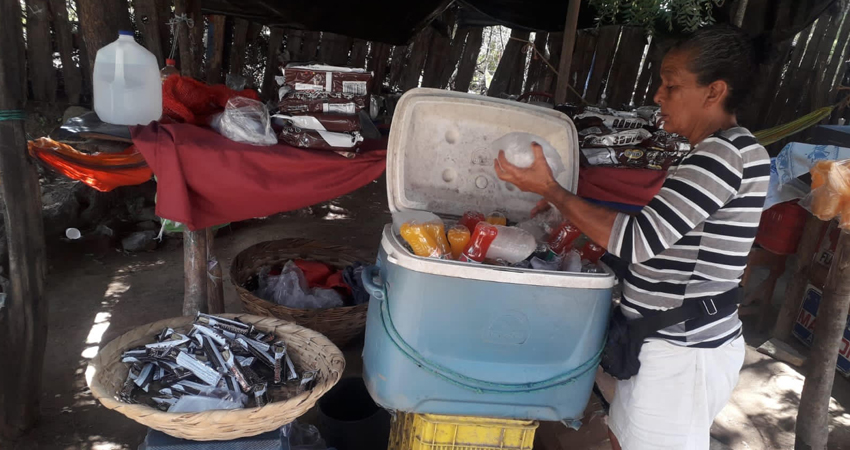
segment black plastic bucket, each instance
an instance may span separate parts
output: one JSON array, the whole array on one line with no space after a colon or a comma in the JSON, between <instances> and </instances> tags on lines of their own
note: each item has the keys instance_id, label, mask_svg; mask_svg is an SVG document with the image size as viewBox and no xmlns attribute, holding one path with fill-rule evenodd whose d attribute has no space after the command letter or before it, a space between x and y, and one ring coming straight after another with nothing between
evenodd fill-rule
<instances>
[{"instance_id":1,"label":"black plastic bucket","mask_svg":"<svg viewBox=\"0 0 850 450\"><path fill-rule=\"evenodd\" d=\"M329 447L334 447L338 450L374 450L387 448L390 430L390 416L388 412L376 405L370 396L365 386L363 379L358 377L349 377L342 380L318 401L320 422L322 427L322 434Z\"/></svg>"}]
</instances>

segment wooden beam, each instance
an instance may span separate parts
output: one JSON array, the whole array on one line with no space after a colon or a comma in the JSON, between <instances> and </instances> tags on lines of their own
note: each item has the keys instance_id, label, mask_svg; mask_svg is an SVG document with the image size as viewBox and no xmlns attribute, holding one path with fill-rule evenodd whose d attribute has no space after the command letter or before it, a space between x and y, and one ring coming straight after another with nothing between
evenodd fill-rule
<instances>
[{"instance_id":1,"label":"wooden beam","mask_svg":"<svg viewBox=\"0 0 850 450\"><path fill-rule=\"evenodd\" d=\"M603 89L603 84L606 80L614 57L622 26L607 26L600 29L596 47L596 51L595 58L591 73L589 74L587 88L585 95L585 100L591 104L597 104L600 100Z\"/></svg>"},{"instance_id":2,"label":"wooden beam","mask_svg":"<svg viewBox=\"0 0 850 450\"><path fill-rule=\"evenodd\" d=\"M301 61L302 55L303 31L299 30L291 29L286 32L286 51L289 57L287 61Z\"/></svg>"},{"instance_id":3,"label":"wooden beam","mask_svg":"<svg viewBox=\"0 0 850 450\"><path fill-rule=\"evenodd\" d=\"M280 48L283 40L284 29L277 28L271 28L268 44L268 51L266 59L266 65L264 69L264 75L262 87L262 94L265 99L277 99L277 85L275 81L275 75L280 74L279 65Z\"/></svg>"},{"instance_id":4,"label":"wooden beam","mask_svg":"<svg viewBox=\"0 0 850 450\"><path fill-rule=\"evenodd\" d=\"M629 104L634 90L643 53L646 47L646 38L644 30L638 27L624 27L621 35L619 48L612 67L611 78L608 83L609 89L608 97L610 106L616 109L621 109Z\"/></svg>"},{"instance_id":5,"label":"wooden beam","mask_svg":"<svg viewBox=\"0 0 850 450\"><path fill-rule=\"evenodd\" d=\"M573 56L573 61L571 65L571 73L569 77L571 84L577 92L583 94L588 76L591 72L596 51L598 38L596 30L582 30L577 33L576 41ZM573 101L580 102L582 98L570 89L568 92L568 101Z\"/></svg>"},{"instance_id":6,"label":"wooden beam","mask_svg":"<svg viewBox=\"0 0 850 450\"><path fill-rule=\"evenodd\" d=\"M458 64L457 73L454 83L453 90L467 93L475 74L475 70L483 39L483 28L477 27L469 30L461 57Z\"/></svg>"},{"instance_id":7,"label":"wooden beam","mask_svg":"<svg viewBox=\"0 0 850 450\"><path fill-rule=\"evenodd\" d=\"M565 24L562 50L562 54L559 65L559 74L563 74L558 79L555 97L556 103L562 103L566 101L568 88L570 82L568 74L571 73L572 56L575 42L580 5L580 0L570 0Z\"/></svg>"},{"instance_id":8,"label":"wooden beam","mask_svg":"<svg viewBox=\"0 0 850 450\"><path fill-rule=\"evenodd\" d=\"M233 41L230 47L230 61L228 73L231 74L242 75L244 67L248 34L249 22L244 19L236 18L233 33Z\"/></svg>"},{"instance_id":9,"label":"wooden beam","mask_svg":"<svg viewBox=\"0 0 850 450\"><path fill-rule=\"evenodd\" d=\"M321 38L321 44L319 48L319 60L320 62L336 66L344 66L348 65L349 54L353 43L353 39L347 36L327 32L323 32Z\"/></svg>"},{"instance_id":10,"label":"wooden beam","mask_svg":"<svg viewBox=\"0 0 850 450\"><path fill-rule=\"evenodd\" d=\"M207 234L206 230L191 231L185 230L183 234L184 262L184 293L183 316L192 316L199 312L207 312Z\"/></svg>"},{"instance_id":11,"label":"wooden beam","mask_svg":"<svg viewBox=\"0 0 850 450\"><path fill-rule=\"evenodd\" d=\"M827 223L812 215L807 219L801 240L798 246L796 256L796 266L791 277L791 282L778 316L773 332L773 337L785 341L789 340L795 322L802 302L805 289L808 283L810 269L817 249Z\"/></svg>"},{"instance_id":12,"label":"wooden beam","mask_svg":"<svg viewBox=\"0 0 850 450\"><path fill-rule=\"evenodd\" d=\"M223 285L223 277L221 265L217 259L214 252L214 241L215 231L211 228L206 228L207 259L207 298L208 312L211 314L220 314L225 312Z\"/></svg>"},{"instance_id":13,"label":"wooden beam","mask_svg":"<svg viewBox=\"0 0 850 450\"><path fill-rule=\"evenodd\" d=\"M367 46L367 41L360 39L354 39L353 44L351 48L350 67L358 68L361 69L365 67L366 63L367 55L368 51ZM372 45L376 45L374 42Z\"/></svg>"},{"instance_id":14,"label":"wooden beam","mask_svg":"<svg viewBox=\"0 0 850 450\"><path fill-rule=\"evenodd\" d=\"M6 204L5 219L9 258L10 292L6 293L5 305L0 308L0 359L2 366L0 373L0 437L16 438L35 425L39 412L39 402L42 397L42 372L47 333L48 304L44 296L44 284L46 261L40 189L35 165L27 155L27 139L23 120L0 121L0 172L2 176L2 194ZM0 42L4 42L4 49L0 53L0 110L10 111L23 110L25 99L21 75L24 59L21 37L22 29L21 3L17 0L0 0Z\"/></svg>"},{"instance_id":15,"label":"wooden beam","mask_svg":"<svg viewBox=\"0 0 850 450\"><path fill-rule=\"evenodd\" d=\"M213 40L208 44L212 46L212 57L208 60L207 75L207 82L214 85L222 83L223 77L223 69L226 31L226 16L220 15L215 15L210 17L210 26L213 30Z\"/></svg>"},{"instance_id":16,"label":"wooden beam","mask_svg":"<svg viewBox=\"0 0 850 450\"><path fill-rule=\"evenodd\" d=\"M87 52L89 70L93 71L97 50L118 39L120 30L133 30L130 20L127 0L77 0L77 10L80 20L80 25ZM91 80L91 73L88 73L88 80Z\"/></svg>"},{"instance_id":17,"label":"wooden beam","mask_svg":"<svg viewBox=\"0 0 850 450\"><path fill-rule=\"evenodd\" d=\"M373 73L372 83L370 87L370 92L374 94L381 94L383 88L383 84L386 77L391 47L389 44L373 42L370 52L367 69Z\"/></svg>"},{"instance_id":18,"label":"wooden beam","mask_svg":"<svg viewBox=\"0 0 850 450\"><path fill-rule=\"evenodd\" d=\"M390 71L389 81L391 90L400 86L404 67L406 66L406 62L408 58L408 46L394 46L391 52Z\"/></svg>"},{"instance_id":19,"label":"wooden beam","mask_svg":"<svg viewBox=\"0 0 850 450\"><path fill-rule=\"evenodd\" d=\"M201 13L200 4L200 0L174 0L175 8L175 16L178 17L185 15L190 22L182 20L177 25L177 34L180 59L180 69L183 76L199 78L202 76L201 69L201 63L203 52L203 41L204 19Z\"/></svg>"},{"instance_id":20,"label":"wooden beam","mask_svg":"<svg viewBox=\"0 0 850 450\"><path fill-rule=\"evenodd\" d=\"M301 59L305 62L312 62L316 61L318 48L321 35L319 32L309 31L311 32L304 32L302 42Z\"/></svg>"},{"instance_id":21,"label":"wooden beam","mask_svg":"<svg viewBox=\"0 0 850 450\"><path fill-rule=\"evenodd\" d=\"M530 35L529 31L523 31L515 28L511 33L511 37L506 44L488 89L487 96L498 97L504 94L515 95L519 95L522 85L522 78L524 71L526 59L526 55L523 50Z\"/></svg>"},{"instance_id":22,"label":"wooden beam","mask_svg":"<svg viewBox=\"0 0 850 450\"><path fill-rule=\"evenodd\" d=\"M78 67L73 57L74 53L74 41L71 26L69 22L67 6L65 0L50 0L50 5L51 13L54 29L62 63L62 72L64 84L64 90L67 98L70 104L79 104L82 91L82 76L80 67Z\"/></svg>"},{"instance_id":23,"label":"wooden beam","mask_svg":"<svg viewBox=\"0 0 850 450\"><path fill-rule=\"evenodd\" d=\"M50 12L47 0L26 0L27 18L26 26L27 38L27 71L32 90L34 100L46 102L53 102L56 98L57 85L56 72L53 66L53 59L52 42L50 30Z\"/></svg>"},{"instance_id":24,"label":"wooden beam","mask_svg":"<svg viewBox=\"0 0 850 450\"><path fill-rule=\"evenodd\" d=\"M563 33L550 33L547 44L549 55L549 61L552 66L557 68L560 66L561 48L563 44ZM551 71L550 71L545 74L540 90L554 95L557 85L557 74Z\"/></svg>"},{"instance_id":25,"label":"wooden beam","mask_svg":"<svg viewBox=\"0 0 850 450\"><path fill-rule=\"evenodd\" d=\"M422 83L422 87L440 88L441 81L448 65L452 65L452 71L457 60L452 60L450 53L452 45L452 33L456 20L456 14L454 9L448 9L442 14L441 21L441 29L434 31L431 36L428 53L423 70Z\"/></svg>"},{"instance_id":26,"label":"wooden beam","mask_svg":"<svg viewBox=\"0 0 850 450\"><path fill-rule=\"evenodd\" d=\"M140 32L145 46L150 52L154 54L160 67L164 67L167 55L164 51L163 38L160 34L161 29L160 24L170 19L170 15L166 17L160 17L160 9L156 0L133 0L134 16L137 28ZM62 0L55 0L63 2Z\"/></svg>"},{"instance_id":27,"label":"wooden beam","mask_svg":"<svg viewBox=\"0 0 850 450\"><path fill-rule=\"evenodd\" d=\"M433 33L433 27L427 26L420 31L415 39L411 47L411 51L405 67L403 68L400 83L400 87L403 92L419 86L420 78L428 53L428 47L431 41L431 37Z\"/></svg>"},{"instance_id":28,"label":"wooden beam","mask_svg":"<svg viewBox=\"0 0 850 450\"><path fill-rule=\"evenodd\" d=\"M814 337L807 364L807 374L801 395L797 418L795 448L801 450L826 449L829 435L829 408L839 350L847 324L848 308L850 308L850 233L842 231L839 238L832 263L823 293L814 327Z\"/></svg>"},{"instance_id":29,"label":"wooden beam","mask_svg":"<svg viewBox=\"0 0 850 450\"><path fill-rule=\"evenodd\" d=\"M536 32L534 40L534 50L532 53L528 71L528 75L524 87L523 92L528 92L537 91L539 87L542 83L545 72L550 71L547 65L548 60L546 51L548 36L548 32ZM543 61L546 57L547 61Z\"/></svg>"}]
</instances>

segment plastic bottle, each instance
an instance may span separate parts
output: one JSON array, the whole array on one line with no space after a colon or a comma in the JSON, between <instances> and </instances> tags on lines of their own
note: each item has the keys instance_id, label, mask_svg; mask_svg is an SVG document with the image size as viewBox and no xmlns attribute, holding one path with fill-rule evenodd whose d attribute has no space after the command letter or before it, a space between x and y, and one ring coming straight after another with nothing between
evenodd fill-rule
<instances>
[{"instance_id":1,"label":"plastic bottle","mask_svg":"<svg viewBox=\"0 0 850 450\"><path fill-rule=\"evenodd\" d=\"M431 222L423 224L429 234L433 237L439 248L441 253L441 257L446 257L451 254L451 248L447 239L445 227L442 221L438 222Z\"/></svg>"},{"instance_id":2,"label":"plastic bottle","mask_svg":"<svg viewBox=\"0 0 850 450\"><path fill-rule=\"evenodd\" d=\"M163 83L169 76L174 75L179 75L180 71L176 67L176 61L172 59L166 59L166 66L160 70L160 76Z\"/></svg>"},{"instance_id":3,"label":"plastic bottle","mask_svg":"<svg viewBox=\"0 0 850 450\"><path fill-rule=\"evenodd\" d=\"M479 222L485 221L485 217L482 213L475 211L466 211L458 223L464 226L469 230L474 230Z\"/></svg>"},{"instance_id":4,"label":"plastic bottle","mask_svg":"<svg viewBox=\"0 0 850 450\"><path fill-rule=\"evenodd\" d=\"M594 264L598 262L601 257L606 253L606 250L588 238L587 241L584 245L579 251L582 260L588 261Z\"/></svg>"},{"instance_id":5,"label":"plastic bottle","mask_svg":"<svg viewBox=\"0 0 850 450\"><path fill-rule=\"evenodd\" d=\"M561 267L562 271L569 272L582 272L582 257L578 251L572 248L564 257Z\"/></svg>"},{"instance_id":6,"label":"plastic bottle","mask_svg":"<svg viewBox=\"0 0 850 450\"><path fill-rule=\"evenodd\" d=\"M551 249L557 254L561 254L570 249L573 243L582 235L581 231L570 222L565 220L555 230L550 237L548 242Z\"/></svg>"},{"instance_id":7,"label":"plastic bottle","mask_svg":"<svg viewBox=\"0 0 850 450\"><path fill-rule=\"evenodd\" d=\"M450 244L453 259L458 260L470 240L470 232L467 227L458 224L450 228L448 232L448 240Z\"/></svg>"},{"instance_id":8,"label":"plastic bottle","mask_svg":"<svg viewBox=\"0 0 850 450\"><path fill-rule=\"evenodd\" d=\"M406 223L401 226L400 234L411 247L416 255L422 257L429 257L438 258L442 257L442 253L436 240L424 224Z\"/></svg>"},{"instance_id":9,"label":"plastic bottle","mask_svg":"<svg viewBox=\"0 0 850 450\"><path fill-rule=\"evenodd\" d=\"M536 250L537 246L535 239L531 233L516 227L509 227L494 225L497 231L497 235L486 253L486 258L494 260L503 260L511 264L515 264L526 259Z\"/></svg>"},{"instance_id":10,"label":"plastic bottle","mask_svg":"<svg viewBox=\"0 0 850 450\"><path fill-rule=\"evenodd\" d=\"M470 262L483 262L493 242L496 238L499 232L496 226L481 221L476 226L468 244L458 259L459 261Z\"/></svg>"},{"instance_id":11,"label":"plastic bottle","mask_svg":"<svg viewBox=\"0 0 850 450\"><path fill-rule=\"evenodd\" d=\"M507 226L507 219L505 215L501 212L495 211L488 214L485 220L489 223L494 225Z\"/></svg>"},{"instance_id":12,"label":"plastic bottle","mask_svg":"<svg viewBox=\"0 0 850 450\"><path fill-rule=\"evenodd\" d=\"M531 233L539 243L547 242L548 239L559 225L563 222L563 218L559 211L554 207L550 207L549 209L536 215L530 219L521 222L516 226Z\"/></svg>"},{"instance_id":13,"label":"plastic bottle","mask_svg":"<svg viewBox=\"0 0 850 450\"><path fill-rule=\"evenodd\" d=\"M402 225L406 223L443 223L439 216L433 213L427 211L409 210L407 211L400 211L392 213L393 223L393 227L394 233L399 234Z\"/></svg>"},{"instance_id":14,"label":"plastic bottle","mask_svg":"<svg viewBox=\"0 0 850 450\"><path fill-rule=\"evenodd\" d=\"M94 110L103 122L124 125L146 125L152 121L158 120L162 114L162 83L156 57L142 46L135 42L132 31L121 31L118 40L98 50L93 73L94 99Z\"/></svg>"}]
</instances>

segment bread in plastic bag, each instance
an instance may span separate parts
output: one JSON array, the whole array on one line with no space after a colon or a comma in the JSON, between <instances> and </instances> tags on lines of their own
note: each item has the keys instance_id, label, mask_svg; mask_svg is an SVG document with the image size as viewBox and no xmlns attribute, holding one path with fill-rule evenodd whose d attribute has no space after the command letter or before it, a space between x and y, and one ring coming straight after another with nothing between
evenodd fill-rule
<instances>
[{"instance_id":1,"label":"bread in plastic bag","mask_svg":"<svg viewBox=\"0 0 850 450\"><path fill-rule=\"evenodd\" d=\"M844 229L850 228L850 160L842 161L818 161L810 170L812 177L812 191L800 205L808 206L812 213L821 220L828 221L840 215L841 219L839 226Z\"/></svg>"},{"instance_id":2,"label":"bread in plastic bag","mask_svg":"<svg viewBox=\"0 0 850 450\"><path fill-rule=\"evenodd\" d=\"M210 126L224 136L236 142L265 146L274 145L278 143L277 135L272 128L268 109L262 102L244 97L232 97L227 103L224 112L213 117Z\"/></svg>"},{"instance_id":3,"label":"bread in plastic bag","mask_svg":"<svg viewBox=\"0 0 850 450\"><path fill-rule=\"evenodd\" d=\"M542 137L528 133L520 132L514 132L505 135L493 142L491 147L495 158L499 151L504 150L507 161L515 166L522 168L528 168L533 164L535 156L531 147L532 143L536 143L542 147L545 159L552 171L553 176L560 185L567 187L566 181L568 174L560 154Z\"/></svg>"}]
</instances>

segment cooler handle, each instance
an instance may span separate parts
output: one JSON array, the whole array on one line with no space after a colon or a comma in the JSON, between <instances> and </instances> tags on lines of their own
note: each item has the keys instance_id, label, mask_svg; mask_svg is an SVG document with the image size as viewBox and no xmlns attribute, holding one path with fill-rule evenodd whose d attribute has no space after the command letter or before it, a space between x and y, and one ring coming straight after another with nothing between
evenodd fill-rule
<instances>
[{"instance_id":1,"label":"cooler handle","mask_svg":"<svg viewBox=\"0 0 850 450\"><path fill-rule=\"evenodd\" d=\"M368 265L363 271L361 277L365 288L368 293L377 300L382 301L386 298L382 280L379 285L374 281L376 277L380 278L380 268L375 265Z\"/></svg>"}]
</instances>

